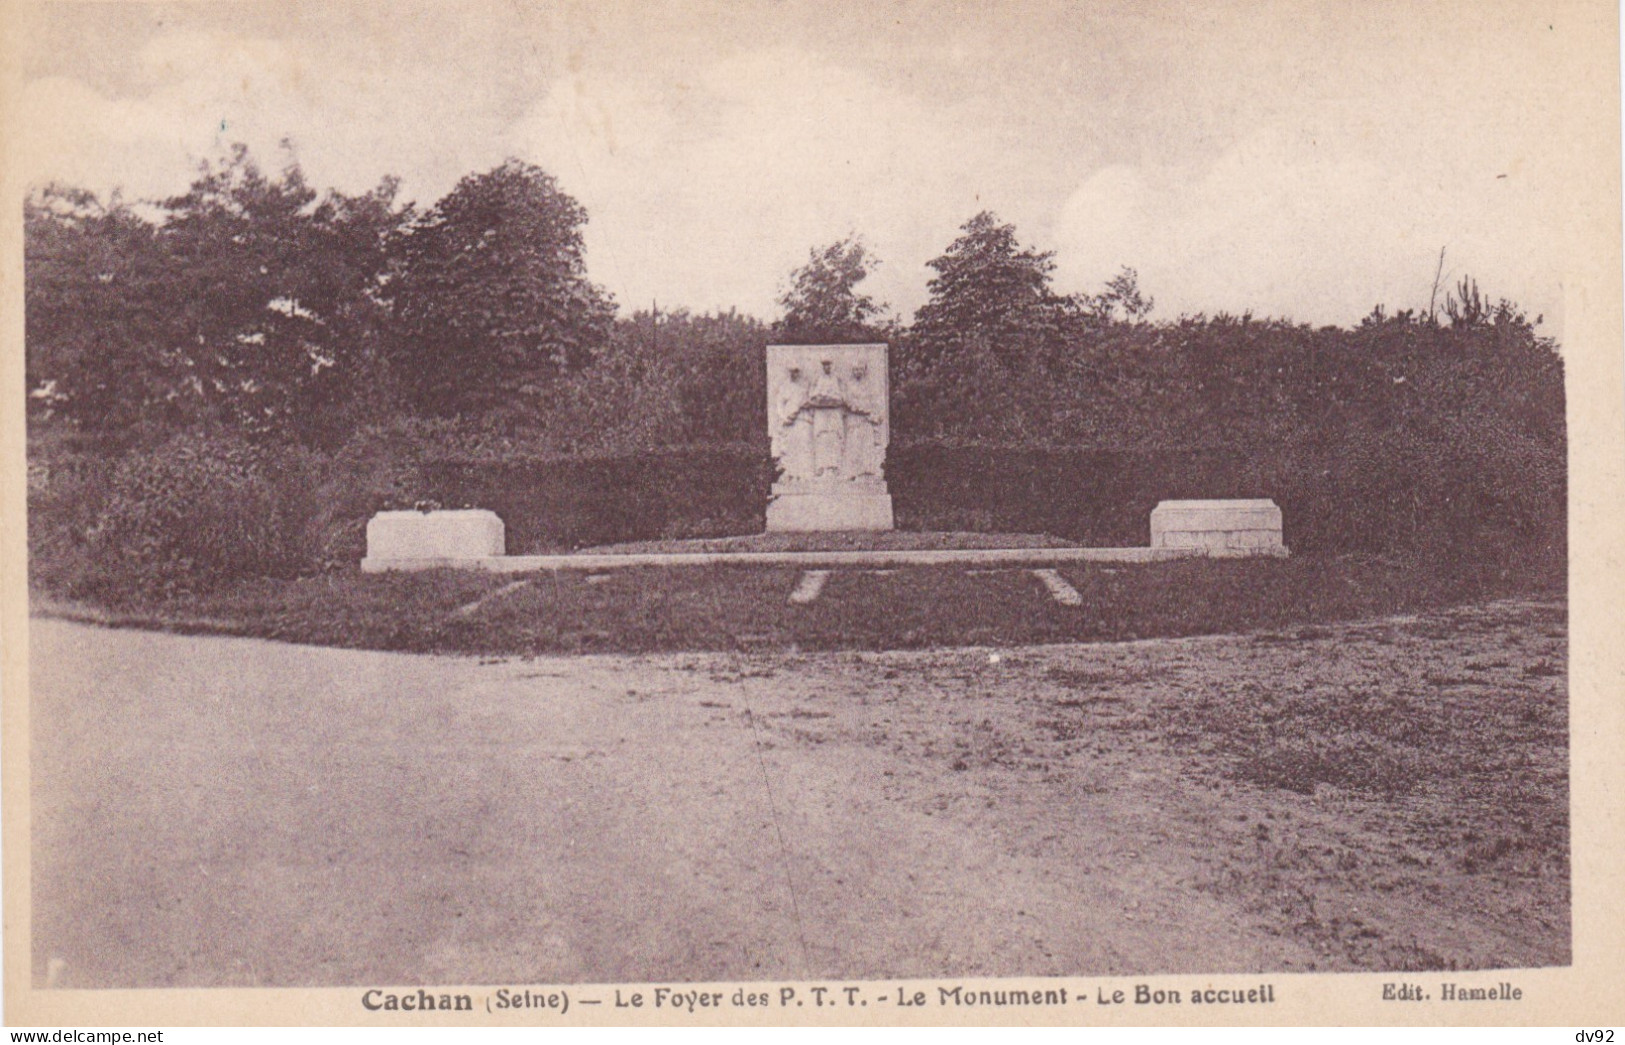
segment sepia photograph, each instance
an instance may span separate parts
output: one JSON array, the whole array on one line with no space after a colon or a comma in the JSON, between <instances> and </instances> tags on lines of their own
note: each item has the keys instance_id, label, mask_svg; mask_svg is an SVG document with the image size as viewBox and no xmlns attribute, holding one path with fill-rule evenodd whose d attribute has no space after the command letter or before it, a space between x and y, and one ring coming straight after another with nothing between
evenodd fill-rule
<instances>
[{"instance_id":1,"label":"sepia photograph","mask_svg":"<svg viewBox=\"0 0 1625 1045\"><path fill-rule=\"evenodd\" d=\"M14 237L7 358L6 879L7 1016L48 1025L141 1003L161 1022L285 1022L251 1003L271 990L309 992L308 1022L1050 1022L1574 1022L1605 1002L1582 985L1620 975L1620 916L1595 916L1619 814L1620 248L1619 8L1609 2L923 2L87 2L9 3L15 69L4 128Z\"/></svg>"}]
</instances>

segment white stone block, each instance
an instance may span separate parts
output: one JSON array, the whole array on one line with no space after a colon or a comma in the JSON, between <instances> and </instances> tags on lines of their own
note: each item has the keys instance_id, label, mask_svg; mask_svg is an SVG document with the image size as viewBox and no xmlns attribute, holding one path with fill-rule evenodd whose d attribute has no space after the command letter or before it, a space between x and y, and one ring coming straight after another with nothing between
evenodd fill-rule
<instances>
[{"instance_id":1,"label":"white stone block","mask_svg":"<svg viewBox=\"0 0 1625 1045\"><path fill-rule=\"evenodd\" d=\"M768 532L800 532L870 530L884 531L894 529L893 501L888 493L880 492L841 491L837 492L804 492L776 493L767 505L766 528Z\"/></svg>"},{"instance_id":2,"label":"white stone block","mask_svg":"<svg viewBox=\"0 0 1625 1045\"><path fill-rule=\"evenodd\" d=\"M1270 499L1247 499L1243 500L1191 500L1163 501L1151 512L1151 548L1201 548L1213 555L1285 555L1288 551L1282 539L1282 514L1280 508Z\"/></svg>"},{"instance_id":3,"label":"white stone block","mask_svg":"<svg viewBox=\"0 0 1625 1045\"><path fill-rule=\"evenodd\" d=\"M393 568L392 563L423 563L430 560L460 561L505 555L505 529L502 521L493 511L478 509L428 511L388 511L377 513L369 520L367 528L367 555L361 567L369 572Z\"/></svg>"}]
</instances>

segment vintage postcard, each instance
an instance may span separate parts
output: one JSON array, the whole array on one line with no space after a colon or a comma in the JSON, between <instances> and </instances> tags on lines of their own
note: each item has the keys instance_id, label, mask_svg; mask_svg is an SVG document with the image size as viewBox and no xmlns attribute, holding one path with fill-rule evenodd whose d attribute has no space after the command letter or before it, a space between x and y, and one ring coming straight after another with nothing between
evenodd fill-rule
<instances>
[{"instance_id":1,"label":"vintage postcard","mask_svg":"<svg viewBox=\"0 0 1625 1045\"><path fill-rule=\"evenodd\" d=\"M1136 1024L1618 1025L1625 959L1618 838L1625 794L1621 539L1625 537L1618 6L1606 0L1462 2L545 2L7 2L5 6L3 576L5 1014L13 1026L785 1024Z\"/></svg>"}]
</instances>

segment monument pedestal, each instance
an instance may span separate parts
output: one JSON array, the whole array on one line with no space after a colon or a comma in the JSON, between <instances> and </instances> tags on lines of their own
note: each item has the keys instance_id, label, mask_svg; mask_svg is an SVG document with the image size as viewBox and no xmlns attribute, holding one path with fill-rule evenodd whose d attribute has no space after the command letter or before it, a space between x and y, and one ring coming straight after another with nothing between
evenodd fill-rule
<instances>
[{"instance_id":1,"label":"monument pedestal","mask_svg":"<svg viewBox=\"0 0 1625 1045\"><path fill-rule=\"evenodd\" d=\"M1151 547L1156 548L1201 548L1211 555L1287 555L1288 551L1282 540L1283 520L1281 509L1271 499L1237 499L1233 500L1170 500L1160 502L1150 515Z\"/></svg>"},{"instance_id":2,"label":"monument pedestal","mask_svg":"<svg viewBox=\"0 0 1625 1045\"><path fill-rule=\"evenodd\" d=\"M378 572L396 568L395 563L440 561L453 562L503 556L505 552L505 528L501 518L489 510L462 509L421 512L413 510L382 511L372 516L366 527L367 553L361 564L362 572Z\"/></svg>"},{"instance_id":3,"label":"monument pedestal","mask_svg":"<svg viewBox=\"0 0 1625 1045\"><path fill-rule=\"evenodd\" d=\"M849 481L838 481L826 484L813 482L776 485L766 511L766 531L773 532L845 531L852 530L890 531L894 528L892 500L883 483L859 487Z\"/></svg>"}]
</instances>

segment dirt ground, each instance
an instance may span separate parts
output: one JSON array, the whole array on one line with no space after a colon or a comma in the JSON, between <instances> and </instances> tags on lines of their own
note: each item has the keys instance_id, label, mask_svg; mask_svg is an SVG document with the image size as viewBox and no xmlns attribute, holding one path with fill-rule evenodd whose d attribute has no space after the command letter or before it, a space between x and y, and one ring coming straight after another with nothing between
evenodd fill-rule
<instances>
[{"instance_id":1,"label":"dirt ground","mask_svg":"<svg viewBox=\"0 0 1625 1045\"><path fill-rule=\"evenodd\" d=\"M1511 601L1418 616L1233 636L1007 648L865 653L678 654L487 660L344 650L106 629L36 618L32 638L32 948L35 983L65 987L672 981L1515 967L1566 964L1570 958L1565 613L1562 602Z\"/></svg>"}]
</instances>

